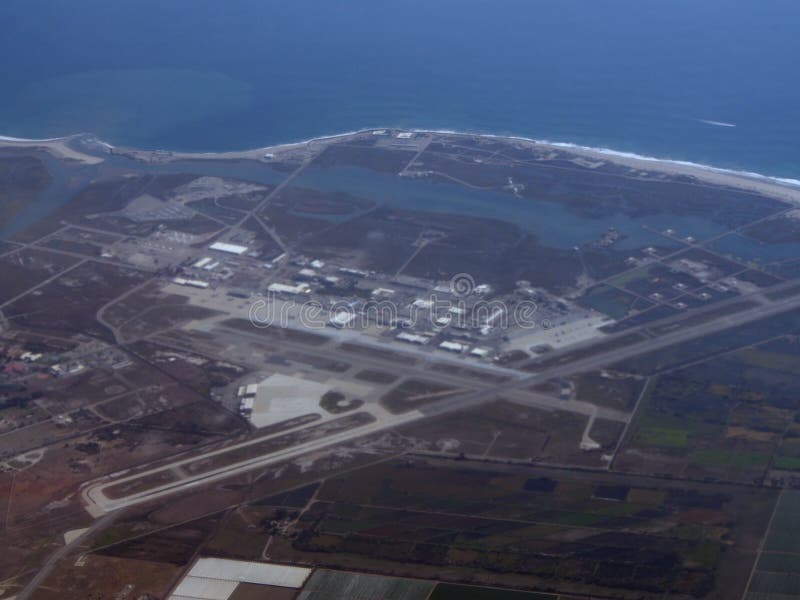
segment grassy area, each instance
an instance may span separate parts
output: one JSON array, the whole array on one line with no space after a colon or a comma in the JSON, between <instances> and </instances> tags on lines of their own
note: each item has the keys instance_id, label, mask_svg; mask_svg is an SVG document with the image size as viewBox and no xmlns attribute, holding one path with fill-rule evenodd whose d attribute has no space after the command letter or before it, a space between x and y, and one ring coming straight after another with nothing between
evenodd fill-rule
<instances>
[{"instance_id":1,"label":"grassy area","mask_svg":"<svg viewBox=\"0 0 800 600\"><path fill-rule=\"evenodd\" d=\"M671 448L685 448L687 444L688 434L687 430L659 427L645 427L640 430L636 436L635 441L644 445Z\"/></svg>"},{"instance_id":2,"label":"grassy area","mask_svg":"<svg viewBox=\"0 0 800 600\"><path fill-rule=\"evenodd\" d=\"M800 375L800 362L797 357L793 355L768 351L764 349L764 345L756 348L741 350L734 355L749 365L782 372L787 373Z\"/></svg>"},{"instance_id":3,"label":"grassy area","mask_svg":"<svg viewBox=\"0 0 800 600\"><path fill-rule=\"evenodd\" d=\"M677 449L690 448L694 440L699 439L707 440L720 437L723 431L722 427L715 423L710 423L690 415L668 412L671 407L667 406L662 409L655 404L660 400L660 395L654 395L658 390L651 385L639 410L633 442L640 445L670 449Z\"/></svg>"},{"instance_id":4,"label":"grassy area","mask_svg":"<svg viewBox=\"0 0 800 600\"><path fill-rule=\"evenodd\" d=\"M797 535L797 531L800 526L800 493L787 491L780 496L769 530L766 535L763 551L759 559L748 588L746 598L754 600L761 598L796 598L800 593L800 539Z\"/></svg>"},{"instance_id":5,"label":"grassy area","mask_svg":"<svg viewBox=\"0 0 800 600\"><path fill-rule=\"evenodd\" d=\"M766 468L772 455L766 453L750 452L729 452L724 450L710 449L696 450L691 455L691 460L696 463L705 466L723 466L737 468Z\"/></svg>"},{"instance_id":6,"label":"grassy area","mask_svg":"<svg viewBox=\"0 0 800 600\"><path fill-rule=\"evenodd\" d=\"M694 550L688 554L687 561L696 563L708 567L713 567L719 559L721 548L719 543L711 541L705 541L698 544Z\"/></svg>"},{"instance_id":7,"label":"grassy area","mask_svg":"<svg viewBox=\"0 0 800 600\"><path fill-rule=\"evenodd\" d=\"M606 406L621 410L628 410L633 407L646 381L645 379L605 373L597 371L579 375L576 379L577 389L577 399L590 402L602 406Z\"/></svg>"},{"instance_id":8,"label":"grassy area","mask_svg":"<svg viewBox=\"0 0 800 600\"><path fill-rule=\"evenodd\" d=\"M615 319L622 319L628 312L637 299L633 294L604 285L601 285L589 291L590 292L578 299L578 303L583 306L605 313Z\"/></svg>"},{"instance_id":9,"label":"grassy area","mask_svg":"<svg viewBox=\"0 0 800 600\"><path fill-rule=\"evenodd\" d=\"M775 461L774 466L776 469L791 470L800 470L800 457L783 456L779 456Z\"/></svg>"},{"instance_id":10,"label":"grassy area","mask_svg":"<svg viewBox=\"0 0 800 600\"><path fill-rule=\"evenodd\" d=\"M709 589L725 560L720 553L721 539L740 540L739 527L749 527L753 520L750 510L764 508L755 496L742 503L713 486L687 482L679 486L649 479L646 486L633 485L627 477L604 473L573 475L548 471L546 477L528 471L508 473L456 463L441 464L388 462L327 480L318 491L315 501L298 522L298 536L291 546L299 559L322 552L330 567L346 568L363 557L386 564L388 574L393 563L413 564L426 576L445 565L454 573L480 573L487 585L517 585L542 589L573 589L579 584L599 594L630 583L625 566L636 562L647 575L641 586L665 586L689 595ZM506 591L456 588L440 590L430 598L504 599ZM522 595L519 600L547 597ZM576 556L575 539L582 548ZM761 533L766 524L755 523Z\"/></svg>"}]
</instances>

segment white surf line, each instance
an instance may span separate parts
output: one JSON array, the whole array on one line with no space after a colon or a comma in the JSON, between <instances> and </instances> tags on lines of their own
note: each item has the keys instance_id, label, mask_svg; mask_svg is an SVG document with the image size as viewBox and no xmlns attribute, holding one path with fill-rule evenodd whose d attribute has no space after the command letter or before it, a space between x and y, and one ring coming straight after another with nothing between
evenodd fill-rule
<instances>
[{"instance_id":1,"label":"white surf line","mask_svg":"<svg viewBox=\"0 0 800 600\"><path fill-rule=\"evenodd\" d=\"M35 139L25 138L20 138L0 135L0 141L15 142L31 143L50 142L61 141L67 139L66 137L54 138Z\"/></svg>"},{"instance_id":2,"label":"white surf line","mask_svg":"<svg viewBox=\"0 0 800 600\"><path fill-rule=\"evenodd\" d=\"M292 142L282 142L263 147L240 150L229 150L221 152L189 152L160 149L145 149L144 152L153 152L164 151L182 155L211 156L288 149L316 142L328 142L382 130L408 131L421 134L434 134L478 137L506 141L513 140L553 147L591 152L597 154L688 167L700 170L758 180L786 186L800 187L800 179L772 176L750 171L726 168L683 160L663 158L623 151L614 150L606 147L596 147L508 134L494 134L464 130L411 128L396 126L366 128L335 134L324 135ZM80 135L93 135L82 133L51 139L35 140L0 136L0 141L37 142L50 142L61 141ZM731 123L699 119L699 121L722 127L737 127ZM109 147L115 147L108 143L96 138L97 142Z\"/></svg>"},{"instance_id":3,"label":"white surf line","mask_svg":"<svg viewBox=\"0 0 800 600\"><path fill-rule=\"evenodd\" d=\"M738 125L731 123L725 122L712 120L702 119L698 119L699 122L710 125L714 126L730 128L734 128Z\"/></svg>"},{"instance_id":4,"label":"white surf line","mask_svg":"<svg viewBox=\"0 0 800 600\"><path fill-rule=\"evenodd\" d=\"M464 132L452 130L425 130L419 129L411 131L418 133L427 133L449 135L480 137L499 140L512 140L571 150L577 150L602 155L636 160L644 162L650 162L687 167L699 170L751 179L788 186L800 187L800 179L786 178L771 176L749 171L725 168L682 160L663 158L600 147L585 146L567 142L562 142L519 136Z\"/></svg>"}]
</instances>

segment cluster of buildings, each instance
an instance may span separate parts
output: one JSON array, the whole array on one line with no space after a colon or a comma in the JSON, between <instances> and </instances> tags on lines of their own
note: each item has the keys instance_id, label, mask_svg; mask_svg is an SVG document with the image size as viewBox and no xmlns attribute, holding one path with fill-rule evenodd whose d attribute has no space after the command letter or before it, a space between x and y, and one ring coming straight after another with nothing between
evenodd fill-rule
<instances>
[{"instance_id":1,"label":"cluster of buildings","mask_svg":"<svg viewBox=\"0 0 800 600\"><path fill-rule=\"evenodd\" d=\"M33 352L20 345L14 344L4 346L0 345L0 373L7 378L13 378L17 376L26 374L33 370L37 370L46 369L43 359L44 355L38 352Z\"/></svg>"},{"instance_id":2,"label":"cluster of buildings","mask_svg":"<svg viewBox=\"0 0 800 600\"><path fill-rule=\"evenodd\" d=\"M221 289L229 296L245 299L264 299L272 304L273 314L289 314L312 301L322 312L320 326L336 330L349 330L438 352L460 355L474 359L491 359L502 355L514 326L514 309L523 302L536 305L541 321L569 321L569 314L586 311L521 281L513 292L499 294L484 282L473 282L465 293L452 288L450 281L436 281L402 275L391 276L312 257L282 254L268 261L255 258L248 245L238 243L217 241L208 245L205 253L186 260L172 278L174 284L202 289Z\"/></svg>"},{"instance_id":3,"label":"cluster of buildings","mask_svg":"<svg viewBox=\"0 0 800 600\"><path fill-rule=\"evenodd\" d=\"M239 409L241 414L248 417L252 415L255 401L258 390L258 384L249 384L247 385L239 386L237 393L237 397L239 401Z\"/></svg>"}]
</instances>

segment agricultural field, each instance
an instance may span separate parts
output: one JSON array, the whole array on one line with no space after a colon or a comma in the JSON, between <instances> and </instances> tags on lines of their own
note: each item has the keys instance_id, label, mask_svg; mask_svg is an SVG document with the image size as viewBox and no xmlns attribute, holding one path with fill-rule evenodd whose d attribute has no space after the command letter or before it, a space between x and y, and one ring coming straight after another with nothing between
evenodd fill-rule
<instances>
[{"instance_id":1,"label":"agricultural field","mask_svg":"<svg viewBox=\"0 0 800 600\"><path fill-rule=\"evenodd\" d=\"M442 576L464 583L480 578L480 582L545 591L556 585L561 591L606 593L614 587L614 597L655 597L667 590L674 594L704 596L716 589L719 598L726 595L714 586L744 585L742 569L753 563L756 539L765 526L775 493L756 489L734 495L731 487L650 480L646 483L618 475L597 474L580 477L563 470L536 472L508 467L479 467L439 461L403 460L384 463L323 482L310 507L299 516L291 545L280 544L272 549L275 555L346 569L360 563L393 575Z\"/></svg>"},{"instance_id":2,"label":"agricultural field","mask_svg":"<svg viewBox=\"0 0 800 600\"><path fill-rule=\"evenodd\" d=\"M745 323L737 327L726 329L716 333L638 356L613 367L621 371L645 375L664 371L707 359L713 356L744 348L787 335L800 333L800 311L788 311L776 315Z\"/></svg>"},{"instance_id":3,"label":"agricultural field","mask_svg":"<svg viewBox=\"0 0 800 600\"><path fill-rule=\"evenodd\" d=\"M708 478L746 483L759 483L767 479L769 469L794 471L797 467L800 408L795 390L800 386L800 369L796 358L800 347L796 337L786 337L656 376L646 394L614 465L619 470L687 477L698 480ZM773 473L770 478L782 477L780 473Z\"/></svg>"},{"instance_id":4,"label":"agricultural field","mask_svg":"<svg viewBox=\"0 0 800 600\"><path fill-rule=\"evenodd\" d=\"M348 573L324 570L316 570L298 596L298 600L328 600L334 598L347 598L355 600L426 600L436 584L430 582L355 573Z\"/></svg>"},{"instance_id":5,"label":"agricultural field","mask_svg":"<svg viewBox=\"0 0 800 600\"><path fill-rule=\"evenodd\" d=\"M797 535L797 531L800 526L800 492L786 492L782 493L777 503L763 547L753 571L744 600L781 600L787 598L800 596L800 540Z\"/></svg>"}]
</instances>

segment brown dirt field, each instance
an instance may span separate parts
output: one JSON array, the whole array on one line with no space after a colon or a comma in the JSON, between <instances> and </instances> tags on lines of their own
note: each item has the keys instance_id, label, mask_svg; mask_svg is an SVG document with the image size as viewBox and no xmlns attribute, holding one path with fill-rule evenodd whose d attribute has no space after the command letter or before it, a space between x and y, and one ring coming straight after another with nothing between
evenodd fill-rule
<instances>
[{"instance_id":1,"label":"brown dirt field","mask_svg":"<svg viewBox=\"0 0 800 600\"><path fill-rule=\"evenodd\" d=\"M171 454L185 448L216 439L207 435L182 432L165 432L115 425L71 440L51 451L47 451L39 462L16 476L8 519L9 524L18 527L34 524L44 518L54 518L64 511L74 508L81 512L75 493L79 484L94 478ZM93 452L81 451L79 447L93 447Z\"/></svg>"},{"instance_id":2,"label":"brown dirt field","mask_svg":"<svg viewBox=\"0 0 800 600\"><path fill-rule=\"evenodd\" d=\"M159 305L145 309L120 328L120 334L125 339L133 339L154 334L162 330L178 326L194 320L202 320L220 314L218 311L198 306L184 305L169 305L163 306Z\"/></svg>"},{"instance_id":3,"label":"brown dirt field","mask_svg":"<svg viewBox=\"0 0 800 600\"><path fill-rule=\"evenodd\" d=\"M108 306L104 312L104 319L113 326L119 326L133 318L142 311L155 305L162 306L184 305L188 302L187 297L161 292L162 282L154 280L120 301Z\"/></svg>"},{"instance_id":4,"label":"brown dirt field","mask_svg":"<svg viewBox=\"0 0 800 600\"><path fill-rule=\"evenodd\" d=\"M204 552L220 555L229 558L245 560L261 560L263 550L269 538L269 521L275 517L275 509L268 507L260 507L246 506L235 510L229 513L212 538L204 548Z\"/></svg>"},{"instance_id":5,"label":"brown dirt field","mask_svg":"<svg viewBox=\"0 0 800 600\"><path fill-rule=\"evenodd\" d=\"M275 586L265 586L253 584L240 583L228 600L292 600L295 596L298 590Z\"/></svg>"},{"instance_id":6,"label":"brown dirt field","mask_svg":"<svg viewBox=\"0 0 800 600\"><path fill-rule=\"evenodd\" d=\"M38 331L71 333L79 332L97 336L103 339L110 339L110 332L95 319L96 311L111 300L121 295L129 289L143 282L148 275L141 272L101 263L86 262L40 288L41 295L28 294L6 307L7 316L16 318L18 324Z\"/></svg>"},{"instance_id":7,"label":"brown dirt field","mask_svg":"<svg viewBox=\"0 0 800 600\"><path fill-rule=\"evenodd\" d=\"M498 459L504 458L575 464L598 464L602 451L584 452L578 448L587 417L562 411L547 411L500 400L474 409L454 413L412 424L400 430L405 434L421 442L427 451L445 451L453 454L464 453L469 456L485 456Z\"/></svg>"},{"instance_id":8,"label":"brown dirt field","mask_svg":"<svg viewBox=\"0 0 800 600\"><path fill-rule=\"evenodd\" d=\"M135 392L130 392L122 396L95 406L94 410L99 414L110 421L124 420L140 416L144 413L145 408Z\"/></svg>"},{"instance_id":9,"label":"brown dirt field","mask_svg":"<svg viewBox=\"0 0 800 600\"><path fill-rule=\"evenodd\" d=\"M92 554L87 556L84 566L74 566L74 560L63 561L32 597L33 600L100 600L115 598L133 598L147 597L164 598L181 571L174 565L143 560L133 560Z\"/></svg>"},{"instance_id":10,"label":"brown dirt field","mask_svg":"<svg viewBox=\"0 0 800 600\"><path fill-rule=\"evenodd\" d=\"M105 373L97 370L88 370L75 376L59 378L51 380L45 389L45 396L37 402L41 406L56 414L78 409L86 405L104 400L113 395L120 394L131 390L126 383L110 372ZM113 393L108 392L113 387Z\"/></svg>"},{"instance_id":11,"label":"brown dirt field","mask_svg":"<svg viewBox=\"0 0 800 600\"><path fill-rule=\"evenodd\" d=\"M96 554L130 559L154 561L179 565L187 565L196 554L201 545L205 543L220 523L221 515L213 515L208 517L190 521L149 533L141 534L135 529L126 526L110 528L96 536L92 543Z\"/></svg>"},{"instance_id":12,"label":"brown dirt field","mask_svg":"<svg viewBox=\"0 0 800 600\"><path fill-rule=\"evenodd\" d=\"M0 259L0 279L3 283L0 293L0 302L5 302L18 295L78 262L78 258L35 249L23 249Z\"/></svg>"},{"instance_id":13,"label":"brown dirt field","mask_svg":"<svg viewBox=\"0 0 800 600\"><path fill-rule=\"evenodd\" d=\"M754 441L769 442L775 439L780 434L773 432L752 430L745 427L735 426L730 426L726 428L725 437L728 438L743 438Z\"/></svg>"}]
</instances>

